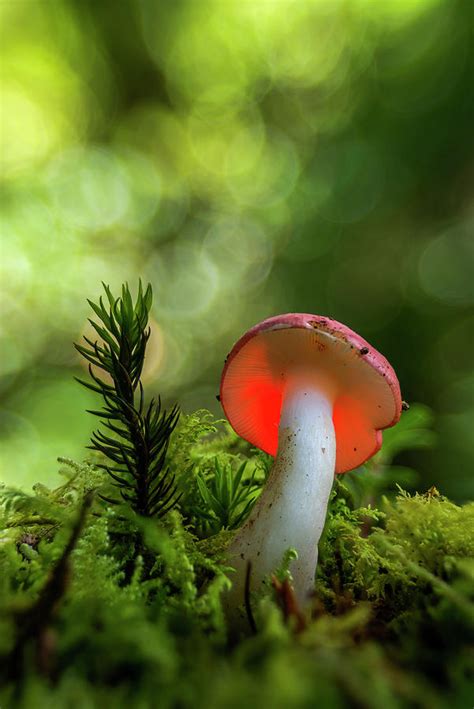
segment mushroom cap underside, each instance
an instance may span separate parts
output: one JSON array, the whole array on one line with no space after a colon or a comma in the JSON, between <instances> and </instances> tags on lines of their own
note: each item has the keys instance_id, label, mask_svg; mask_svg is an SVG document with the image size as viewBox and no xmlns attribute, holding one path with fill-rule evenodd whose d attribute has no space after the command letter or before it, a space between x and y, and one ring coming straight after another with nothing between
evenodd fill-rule
<instances>
[{"instance_id":1,"label":"mushroom cap underside","mask_svg":"<svg viewBox=\"0 0 474 709\"><path fill-rule=\"evenodd\" d=\"M366 341L344 325L328 318L310 314L296 314L280 315L266 320L253 327L235 344L226 361L221 381L220 399L228 420L239 435L257 447L272 455L277 453L280 415L285 388L290 381L299 381L298 386L323 389L333 402L333 420L336 438L336 473L342 473L354 469L371 457L380 449L382 442L381 430L395 424L400 417L402 404L398 380L393 369L385 358Z\"/></svg>"}]
</instances>

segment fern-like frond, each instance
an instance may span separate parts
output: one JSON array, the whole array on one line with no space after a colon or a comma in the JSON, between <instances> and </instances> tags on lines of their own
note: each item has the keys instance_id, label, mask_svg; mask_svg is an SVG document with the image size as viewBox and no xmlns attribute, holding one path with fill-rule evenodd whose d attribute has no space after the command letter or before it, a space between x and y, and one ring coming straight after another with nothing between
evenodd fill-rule
<instances>
[{"instance_id":1,"label":"fern-like frond","mask_svg":"<svg viewBox=\"0 0 474 709\"><path fill-rule=\"evenodd\" d=\"M179 499L174 477L166 467L166 461L169 439L179 419L179 409L176 405L169 412L163 409L160 398L153 400L145 408L143 386L141 380L146 348L151 333L148 324L149 312L152 302L152 289L149 283L144 291L140 281L137 298L134 304L128 285L123 285L120 297L116 298L107 285L103 283L106 299L100 298L98 303L88 301L97 319L89 321L100 341L84 337L85 344L75 344L76 349L88 363L90 381L76 380L103 398L103 408L88 410L91 414L100 418L103 427L93 433L89 447L105 456L111 463L101 465L108 473L118 492L117 498L103 497L107 502L125 502L138 514L148 517L161 517L174 507ZM108 381L103 378L104 373L110 377Z\"/></svg>"},{"instance_id":2,"label":"fern-like frond","mask_svg":"<svg viewBox=\"0 0 474 709\"><path fill-rule=\"evenodd\" d=\"M256 467L250 476L246 475L248 461L243 461L235 471L229 462L222 462L217 456L214 461L214 469L211 475L206 478L200 473L197 477L197 484L201 502L195 511L196 516L201 520L201 524L210 534L214 534L223 529L236 529L241 525L252 509L260 490L260 486L256 479Z\"/></svg>"}]
</instances>

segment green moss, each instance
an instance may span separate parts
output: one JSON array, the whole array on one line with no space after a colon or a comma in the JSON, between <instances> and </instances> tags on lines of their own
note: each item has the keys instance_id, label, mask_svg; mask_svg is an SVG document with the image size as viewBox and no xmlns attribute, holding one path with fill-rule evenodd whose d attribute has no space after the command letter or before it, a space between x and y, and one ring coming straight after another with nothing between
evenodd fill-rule
<instances>
[{"instance_id":1,"label":"green moss","mask_svg":"<svg viewBox=\"0 0 474 709\"><path fill-rule=\"evenodd\" d=\"M199 491L198 475L211 484L220 465L236 470L247 462L242 484L253 476L257 487L264 483L269 461L238 440L222 422L214 421L206 411L183 417L170 443L169 465L183 494L180 507L159 520L142 518L103 501L99 495L109 483L93 465L62 461L65 484L53 491L38 485L32 495L8 490L1 492L0 523L0 669L2 680L0 705L11 707L212 707L368 707L379 708L470 706L474 633L474 504L459 507L433 490L424 495L392 494L390 486L360 489L360 473L350 474L336 483L321 544L312 616L304 628L284 616L270 591L254 604L257 633L250 632L237 642L228 636L221 598L229 582L225 574L225 549L232 531L214 522L212 528L202 525L204 500ZM15 645L38 602L46 610L21 645L21 665L17 674L7 670ZM95 490L95 501L76 540L70 544L84 495ZM68 573L44 604L45 588L54 579L69 543ZM371 505L360 506L361 498L372 499Z\"/></svg>"}]
</instances>

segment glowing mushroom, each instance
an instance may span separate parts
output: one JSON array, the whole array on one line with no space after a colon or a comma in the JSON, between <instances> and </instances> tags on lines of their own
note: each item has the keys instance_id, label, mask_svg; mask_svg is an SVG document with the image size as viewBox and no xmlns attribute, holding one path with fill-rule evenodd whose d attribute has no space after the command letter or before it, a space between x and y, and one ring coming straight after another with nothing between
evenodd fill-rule
<instances>
[{"instance_id":1,"label":"glowing mushroom","mask_svg":"<svg viewBox=\"0 0 474 709\"><path fill-rule=\"evenodd\" d=\"M313 590L318 551L317 546L325 521L328 500L336 473L344 473L362 464L380 449L382 441L381 429L392 426L399 420L402 408L399 384L394 371L386 359L362 338L341 323L325 317L299 313L281 315L267 319L252 328L235 344L226 361L221 380L220 399L227 418L236 432L255 446L274 456L275 460L267 483L250 516L231 542L228 554L230 564L235 568L234 583L227 603L237 606L243 601L246 570L251 561L251 589L256 590L267 575L278 567L286 550L291 547L297 549L298 557L290 566L297 600L304 606Z\"/></svg>"}]
</instances>

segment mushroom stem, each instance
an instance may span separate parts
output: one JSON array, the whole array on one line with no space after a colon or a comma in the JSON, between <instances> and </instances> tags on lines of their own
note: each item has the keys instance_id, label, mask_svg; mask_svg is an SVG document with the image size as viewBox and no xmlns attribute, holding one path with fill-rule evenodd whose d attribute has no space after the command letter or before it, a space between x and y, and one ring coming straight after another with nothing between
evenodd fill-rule
<instances>
[{"instance_id":1,"label":"mushroom stem","mask_svg":"<svg viewBox=\"0 0 474 709\"><path fill-rule=\"evenodd\" d=\"M334 479L336 445L332 414L332 400L321 388L300 385L288 387L284 396L279 427L278 450L268 481L250 516L236 535L229 548L228 561L235 569L235 579L227 601L229 607L241 606L244 598L245 573L249 560L251 564L251 590L257 590L266 576L280 566L285 550L295 548L299 556L290 565L296 597L302 607L307 605L314 587L314 579L318 555L317 545L325 523L328 501Z\"/></svg>"}]
</instances>

